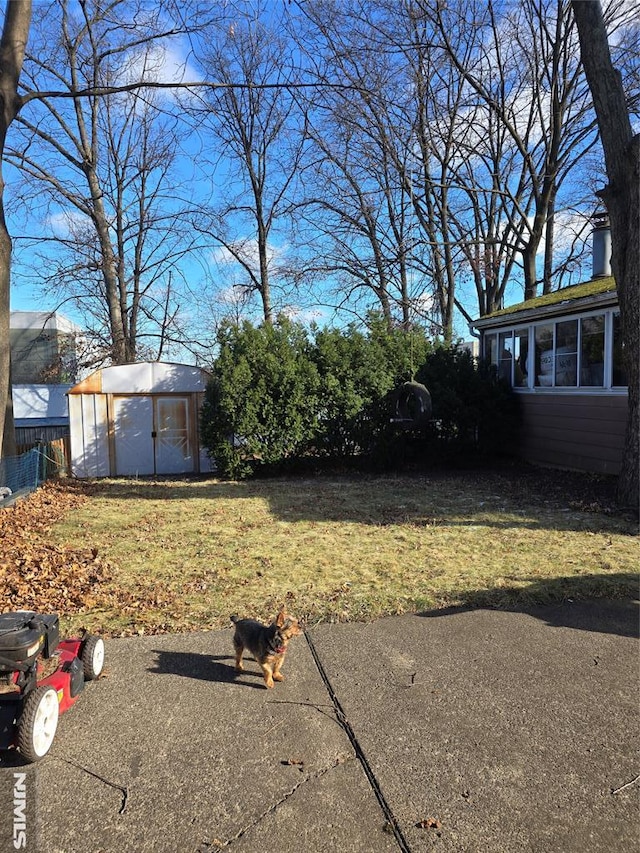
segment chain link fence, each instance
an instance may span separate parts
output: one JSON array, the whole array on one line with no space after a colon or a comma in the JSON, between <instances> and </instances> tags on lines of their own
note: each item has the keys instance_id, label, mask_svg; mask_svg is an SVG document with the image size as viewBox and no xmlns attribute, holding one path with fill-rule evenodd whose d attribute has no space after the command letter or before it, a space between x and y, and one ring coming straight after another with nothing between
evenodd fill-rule
<instances>
[{"instance_id":1,"label":"chain link fence","mask_svg":"<svg viewBox=\"0 0 640 853\"><path fill-rule=\"evenodd\" d=\"M39 444L14 457L7 457L0 459L0 507L9 503L18 495L27 493L34 490L43 482L51 477L67 474L67 456L64 440L60 439L51 442Z\"/></svg>"}]
</instances>

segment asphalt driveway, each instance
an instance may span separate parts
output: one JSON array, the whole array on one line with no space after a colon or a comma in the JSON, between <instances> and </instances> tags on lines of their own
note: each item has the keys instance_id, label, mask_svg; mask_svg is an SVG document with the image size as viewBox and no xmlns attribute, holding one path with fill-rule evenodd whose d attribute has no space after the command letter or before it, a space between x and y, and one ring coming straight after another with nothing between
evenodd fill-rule
<instances>
[{"instance_id":1,"label":"asphalt driveway","mask_svg":"<svg viewBox=\"0 0 640 853\"><path fill-rule=\"evenodd\" d=\"M292 642L284 670L286 682L266 691L258 667L250 659L245 674L235 677L230 629L196 634L145 637L108 641L106 676L88 686L77 705L63 716L51 753L38 765L22 767L17 757L4 755L0 772L0 849L12 849L14 774L26 773L27 851L46 853L197 853L219 849L314 853L318 851L537 851L622 853L640 848L639 796L640 774L638 602L568 603L525 613L482 610L452 611L388 618L368 624L318 625Z\"/></svg>"}]
</instances>

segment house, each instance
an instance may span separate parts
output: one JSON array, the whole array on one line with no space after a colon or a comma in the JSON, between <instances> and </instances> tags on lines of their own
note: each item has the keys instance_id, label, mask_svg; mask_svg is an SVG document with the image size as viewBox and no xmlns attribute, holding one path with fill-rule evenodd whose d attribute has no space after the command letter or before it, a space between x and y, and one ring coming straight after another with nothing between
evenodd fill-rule
<instances>
[{"instance_id":1,"label":"house","mask_svg":"<svg viewBox=\"0 0 640 853\"><path fill-rule=\"evenodd\" d=\"M19 384L12 386L12 393L16 441L18 445L30 445L37 442L48 442L67 436L69 432L69 422L67 392L72 386L68 384Z\"/></svg>"},{"instance_id":2,"label":"house","mask_svg":"<svg viewBox=\"0 0 640 853\"><path fill-rule=\"evenodd\" d=\"M622 464L628 405L627 381L622 360L622 345L617 292L610 270L610 234L606 225L595 228L593 248L594 267L592 280L547 294L495 312L475 321L473 325L480 332L482 355L497 367L498 375L509 381L520 398L523 418L520 452L523 457L536 464L617 475Z\"/></svg>"},{"instance_id":3,"label":"house","mask_svg":"<svg viewBox=\"0 0 640 853\"><path fill-rule=\"evenodd\" d=\"M137 476L200 473L211 471L210 460L200 444L199 414L209 374L200 368L182 364L145 362L101 368L68 390L70 424L71 470L76 477Z\"/></svg>"},{"instance_id":4,"label":"house","mask_svg":"<svg viewBox=\"0 0 640 853\"><path fill-rule=\"evenodd\" d=\"M10 334L12 383L18 385L75 383L80 377L78 371L79 355L83 340L82 329L59 312L37 312L11 311L10 316Z\"/></svg>"},{"instance_id":5,"label":"house","mask_svg":"<svg viewBox=\"0 0 640 853\"><path fill-rule=\"evenodd\" d=\"M21 446L58 439L69 435L69 421L66 392L83 375L79 365L82 353L86 348L86 340L80 327L58 312L39 312L11 311L10 316L10 331L12 394L17 445Z\"/></svg>"}]
</instances>

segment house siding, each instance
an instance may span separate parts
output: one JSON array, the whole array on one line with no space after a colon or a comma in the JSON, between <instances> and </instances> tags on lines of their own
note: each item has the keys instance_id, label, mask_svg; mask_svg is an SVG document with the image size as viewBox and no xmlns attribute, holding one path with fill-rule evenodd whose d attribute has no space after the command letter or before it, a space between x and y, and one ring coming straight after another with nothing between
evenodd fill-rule
<instances>
[{"instance_id":1,"label":"house siding","mask_svg":"<svg viewBox=\"0 0 640 853\"><path fill-rule=\"evenodd\" d=\"M615 475L619 474L623 456L627 414L627 395L583 394L535 394L521 393L520 397L522 406L523 422L521 453L527 460L537 464Z\"/></svg>"}]
</instances>

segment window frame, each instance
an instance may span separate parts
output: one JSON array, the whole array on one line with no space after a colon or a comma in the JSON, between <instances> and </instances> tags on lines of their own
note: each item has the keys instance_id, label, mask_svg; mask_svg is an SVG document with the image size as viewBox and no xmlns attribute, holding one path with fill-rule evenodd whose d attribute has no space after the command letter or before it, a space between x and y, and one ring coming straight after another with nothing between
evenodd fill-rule
<instances>
[{"instance_id":1,"label":"window frame","mask_svg":"<svg viewBox=\"0 0 640 853\"><path fill-rule=\"evenodd\" d=\"M592 395L611 394L618 395L627 393L628 385L613 385L613 318L620 313L619 306L606 308L596 308L592 310L559 316L542 318L538 321L530 321L497 328L483 333L482 352L484 358L488 358L492 350L489 338L493 338L493 351L495 358L491 363L499 374L504 371L505 360L500 358L500 347L506 336L510 336L511 368L510 384L513 390L519 393L586 394ZM590 385L582 384L582 347L583 319L604 316L604 360L602 385ZM557 335L557 324L577 320L577 352L576 385L556 385ZM552 383L548 385L536 385L535 357L536 337L536 328L551 325L553 342L553 365L551 373ZM516 332L528 331L528 347L526 365L526 385L515 384L516 374Z\"/></svg>"}]
</instances>

